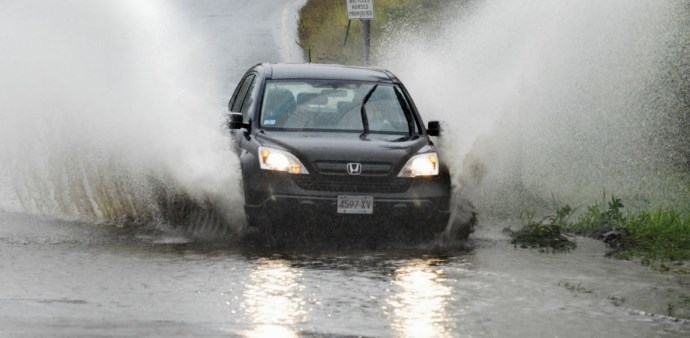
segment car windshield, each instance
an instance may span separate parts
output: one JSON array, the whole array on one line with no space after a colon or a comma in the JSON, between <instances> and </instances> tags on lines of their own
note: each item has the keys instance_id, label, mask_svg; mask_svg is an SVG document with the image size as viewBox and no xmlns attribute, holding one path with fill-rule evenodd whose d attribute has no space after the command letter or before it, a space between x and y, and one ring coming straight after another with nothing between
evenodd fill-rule
<instances>
[{"instance_id":1,"label":"car windshield","mask_svg":"<svg viewBox=\"0 0 690 338\"><path fill-rule=\"evenodd\" d=\"M384 83L306 80L273 80L266 83L261 114L261 125L264 129L313 131L348 131L366 134L373 133L413 135L419 133L408 103L400 88L393 84Z\"/></svg>"}]
</instances>

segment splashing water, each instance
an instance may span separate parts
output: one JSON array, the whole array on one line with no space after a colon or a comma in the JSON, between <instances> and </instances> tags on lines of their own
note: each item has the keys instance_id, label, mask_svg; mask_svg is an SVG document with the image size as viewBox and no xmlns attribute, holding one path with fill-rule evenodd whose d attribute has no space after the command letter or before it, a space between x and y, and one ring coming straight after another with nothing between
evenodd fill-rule
<instances>
[{"instance_id":1,"label":"splashing water","mask_svg":"<svg viewBox=\"0 0 690 338\"><path fill-rule=\"evenodd\" d=\"M689 107L672 87L674 77L688 83L688 8L687 1L539 1L527 4L510 1L475 1L433 37L413 29L393 30L378 62L398 74L410 88L425 116L450 123L442 143L452 155L450 159L464 191L486 208L530 207L552 197L575 204L605 191L637 197L641 205L687 202L687 189L669 168L677 149L664 143L673 137L659 136L661 131L686 134L683 130L673 129L673 114ZM184 214L189 205L178 205L179 197L201 207L214 206L240 231L243 217L237 211L242 202L237 163L223 129L224 120L217 103L217 84L209 83L210 72L201 36L189 28L188 23L165 2L68 1L8 1L0 6L0 44L4 47L0 65L0 120L0 210L22 210L55 217L97 222L151 222L175 213ZM516 187L529 193L505 194ZM680 57L685 63L668 66Z\"/></svg>"},{"instance_id":2,"label":"splashing water","mask_svg":"<svg viewBox=\"0 0 690 338\"><path fill-rule=\"evenodd\" d=\"M212 97L214 83L207 83L210 70L202 52L204 43L164 1L69 1L5 1L0 8L0 43L3 47L3 55L0 59L0 100L2 104L0 134L0 209L13 211L22 210L53 217L93 222L124 222L147 223L165 218L165 213L185 208L176 202L181 195L203 209L212 204L232 226L231 233L242 229L240 180L238 176L238 165L229 139L223 131L224 117Z\"/></svg>"},{"instance_id":3,"label":"splashing water","mask_svg":"<svg viewBox=\"0 0 690 338\"><path fill-rule=\"evenodd\" d=\"M690 42L690 3L679 1L562 1L540 0L527 3L515 1L474 1L462 6L456 22L446 25L442 32L424 32L416 28L390 31L378 60L407 83L426 119L440 119L449 123L442 144L448 151L459 182L485 213L519 214L521 210L538 208L553 203L587 203L604 191L625 196L639 207L676 206L687 208L690 187L673 166L679 160L680 139L687 143L687 133L677 126L677 121L690 110L687 95L690 69L688 46Z\"/></svg>"}]
</instances>

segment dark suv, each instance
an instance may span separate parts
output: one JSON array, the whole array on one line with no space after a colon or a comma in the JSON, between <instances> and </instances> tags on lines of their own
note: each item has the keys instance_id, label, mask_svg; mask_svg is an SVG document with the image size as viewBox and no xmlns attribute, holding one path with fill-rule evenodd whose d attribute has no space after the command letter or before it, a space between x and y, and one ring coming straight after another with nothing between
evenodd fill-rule
<instances>
[{"instance_id":1,"label":"dark suv","mask_svg":"<svg viewBox=\"0 0 690 338\"><path fill-rule=\"evenodd\" d=\"M229 125L240 156L245 198L245 209L249 224L264 233L289 226L293 230L309 223L321 226L379 228L406 230L415 236L428 237L445 229L450 216L451 185L449 172L430 138L440 134L439 122L434 121L425 126L409 94L401 82L389 70L314 64L260 64L247 71L238 85L229 103Z\"/></svg>"}]
</instances>

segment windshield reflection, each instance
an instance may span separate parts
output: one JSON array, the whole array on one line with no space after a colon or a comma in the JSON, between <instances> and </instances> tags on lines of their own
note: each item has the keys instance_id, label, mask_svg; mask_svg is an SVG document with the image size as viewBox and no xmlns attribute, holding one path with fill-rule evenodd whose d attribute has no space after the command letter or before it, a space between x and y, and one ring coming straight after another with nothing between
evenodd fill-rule
<instances>
[{"instance_id":1,"label":"windshield reflection","mask_svg":"<svg viewBox=\"0 0 690 338\"><path fill-rule=\"evenodd\" d=\"M387 302L390 310L388 312L391 317L392 326L398 335L408 337L441 337L450 336L452 321L448 318L447 307L451 294L451 289L443 283L445 279L442 267L436 266L439 262L438 260L415 260L396 270L394 276L392 294Z\"/></svg>"},{"instance_id":2,"label":"windshield reflection","mask_svg":"<svg viewBox=\"0 0 690 338\"><path fill-rule=\"evenodd\" d=\"M302 275L302 271L290 266L288 261L282 260L266 259L259 262L256 268L250 273L248 282L245 287L242 306L249 319L254 326L250 331L244 334L248 337L296 337L297 333L292 327L306 319L306 313L304 307L305 301L299 296L304 287L298 282Z\"/></svg>"}]
</instances>

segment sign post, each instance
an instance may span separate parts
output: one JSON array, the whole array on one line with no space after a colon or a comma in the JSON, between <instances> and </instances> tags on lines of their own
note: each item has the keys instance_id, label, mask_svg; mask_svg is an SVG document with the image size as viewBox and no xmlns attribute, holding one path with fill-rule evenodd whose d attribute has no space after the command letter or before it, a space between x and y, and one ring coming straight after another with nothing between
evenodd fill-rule
<instances>
[{"instance_id":1,"label":"sign post","mask_svg":"<svg viewBox=\"0 0 690 338\"><path fill-rule=\"evenodd\" d=\"M370 35L370 21L374 16L374 0L345 0L347 5L348 20L360 19L362 23L362 38L363 60L365 65L369 65Z\"/></svg>"},{"instance_id":2,"label":"sign post","mask_svg":"<svg viewBox=\"0 0 690 338\"><path fill-rule=\"evenodd\" d=\"M365 66L369 66L370 43L370 30L371 32L370 20L362 20L362 45L363 61Z\"/></svg>"}]
</instances>

